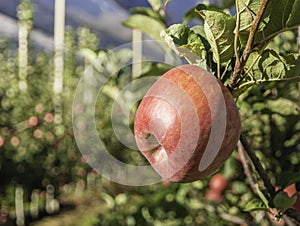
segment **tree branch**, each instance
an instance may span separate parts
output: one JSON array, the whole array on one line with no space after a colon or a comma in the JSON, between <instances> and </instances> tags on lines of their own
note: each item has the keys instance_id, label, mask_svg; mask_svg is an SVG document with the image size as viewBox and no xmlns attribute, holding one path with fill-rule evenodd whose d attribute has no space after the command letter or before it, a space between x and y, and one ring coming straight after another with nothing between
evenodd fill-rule
<instances>
[{"instance_id":1,"label":"tree branch","mask_svg":"<svg viewBox=\"0 0 300 226\"><path fill-rule=\"evenodd\" d=\"M250 144L248 142L244 135L243 134L240 136L240 140L244 147L249 157L253 163L255 168L263 182L265 187L270 195L271 196L273 196L275 193L275 189L270 180L266 172L260 162L260 161L256 155Z\"/></svg>"},{"instance_id":2,"label":"tree branch","mask_svg":"<svg viewBox=\"0 0 300 226\"><path fill-rule=\"evenodd\" d=\"M297 223L295 224L300 225L300 213L293 209L289 209L284 213L289 217L291 218L295 221L297 221L293 223Z\"/></svg>"},{"instance_id":3,"label":"tree branch","mask_svg":"<svg viewBox=\"0 0 300 226\"><path fill-rule=\"evenodd\" d=\"M234 71L230 79L228 86L231 90L234 90L236 88L236 84L237 80L240 76L243 68L244 67L249 56L251 52L253 43L254 42L254 38L260 23L264 12L269 1L267 0L262 0L260 7L256 16L251 27L250 26L250 31L246 46L241 57L241 59L237 59L237 63L235 65Z\"/></svg>"},{"instance_id":4,"label":"tree branch","mask_svg":"<svg viewBox=\"0 0 300 226\"><path fill-rule=\"evenodd\" d=\"M254 194L258 193L256 192L255 181L253 177L249 166L249 162L245 154L245 150L243 145L239 140L237 147L239 156L240 156L241 161L244 171L245 174L249 181L250 186Z\"/></svg>"},{"instance_id":5,"label":"tree branch","mask_svg":"<svg viewBox=\"0 0 300 226\"><path fill-rule=\"evenodd\" d=\"M275 193L275 189L270 180L268 176L255 153L251 146L244 135L242 133L240 137L240 143L242 143L238 145L239 153L243 153L241 147L239 147L241 144L244 149L247 153L253 164L260 177L264 184L264 185L271 197L276 194ZM295 210L291 208L284 213L284 214L290 218L293 219L294 224L300 225L300 213ZM251 183L255 184L254 180L252 176L249 167L248 170L246 165L246 169L243 162L243 166L245 171L246 176L248 177L250 181L253 179L253 182L250 183L251 187L252 191L253 189ZM241 158L242 162L246 161Z\"/></svg>"}]
</instances>

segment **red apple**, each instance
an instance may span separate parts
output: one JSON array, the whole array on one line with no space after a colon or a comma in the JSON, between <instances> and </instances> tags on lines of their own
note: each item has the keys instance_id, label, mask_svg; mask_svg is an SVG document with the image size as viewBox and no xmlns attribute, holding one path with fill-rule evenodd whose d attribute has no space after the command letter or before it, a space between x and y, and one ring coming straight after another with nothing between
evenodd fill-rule
<instances>
[{"instance_id":1,"label":"red apple","mask_svg":"<svg viewBox=\"0 0 300 226\"><path fill-rule=\"evenodd\" d=\"M209 189L206 192L205 197L206 199L217 203L221 203L223 199L222 194L219 192L215 190Z\"/></svg>"},{"instance_id":2,"label":"red apple","mask_svg":"<svg viewBox=\"0 0 300 226\"><path fill-rule=\"evenodd\" d=\"M209 72L196 66L190 65L184 65L172 69L167 72L157 81L153 85L148 91L141 102L136 113L134 125L134 130L136 142L139 149L163 179L168 179L174 182L190 182L207 177L214 172L219 169L231 154L239 139L241 123L239 113L230 91Z\"/></svg>"},{"instance_id":3,"label":"red apple","mask_svg":"<svg viewBox=\"0 0 300 226\"><path fill-rule=\"evenodd\" d=\"M44 110L44 108L43 104L40 103L35 106L35 110L36 112L41 114Z\"/></svg>"},{"instance_id":4,"label":"red apple","mask_svg":"<svg viewBox=\"0 0 300 226\"><path fill-rule=\"evenodd\" d=\"M54 120L54 117L52 113L46 113L44 117L45 122L50 123Z\"/></svg>"},{"instance_id":5,"label":"red apple","mask_svg":"<svg viewBox=\"0 0 300 226\"><path fill-rule=\"evenodd\" d=\"M12 137L11 137L10 142L14 147L15 145L15 147L19 145L20 141L18 137L14 136Z\"/></svg>"},{"instance_id":6,"label":"red apple","mask_svg":"<svg viewBox=\"0 0 300 226\"><path fill-rule=\"evenodd\" d=\"M210 189L214 190L215 191L219 191L217 192L223 193L228 185L228 179L227 179L221 174L215 174L210 181L209 186L210 184Z\"/></svg>"},{"instance_id":7,"label":"red apple","mask_svg":"<svg viewBox=\"0 0 300 226\"><path fill-rule=\"evenodd\" d=\"M35 116L31 116L28 121L28 125L29 127L33 127L38 125L38 117Z\"/></svg>"},{"instance_id":8,"label":"red apple","mask_svg":"<svg viewBox=\"0 0 300 226\"><path fill-rule=\"evenodd\" d=\"M42 138L43 134L42 130L38 129L35 129L33 133L33 136L37 139L38 139Z\"/></svg>"},{"instance_id":9,"label":"red apple","mask_svg":"<svg viewBox=\"0 0 300 226\"><path fill-rule=\"evenodd\" d=\"M287 192L288 196L291 197L297 193L296 186L295 188L295 183L294 183L290 185L283 190L286 192Z\"/></svg>"},{"instance_id":10,"label":"red apple","mask_svg":"<svg viewBox=\"0 0 300 226\"><path fill-rule=\"evenodd\" d=\"M4 145L5 141L5 140L1 135L0 138L0 147L2 147Z\"/></svg>"}]
</instances>

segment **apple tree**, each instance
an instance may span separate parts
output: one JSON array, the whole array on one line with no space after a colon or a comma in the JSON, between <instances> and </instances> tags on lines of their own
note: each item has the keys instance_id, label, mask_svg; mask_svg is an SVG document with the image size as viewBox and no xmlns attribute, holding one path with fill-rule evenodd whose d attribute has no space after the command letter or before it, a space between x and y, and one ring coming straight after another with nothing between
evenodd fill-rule
<instances>
[{"instance_id":1,"label":"apple tree","mask_svg":"<svg viewBox=\"0 0 300 226\"><path fill-rule=\"evenodd\" d=\"M132 10L133 14L129 19L124 22L125 26L143 31L147 35L154 39L165 40L169 47L189 63L200 66L206 65L215 77L229 89L239 109L242 122L242 131L236 150L233 154L237 160L235 164L229 159L221 169L232 182L231 187L232 194L226 193L227 201L253 216L261 211L265 211L266 215L277 220L283 219L288 224L292 222L300 222L299 207L297 208L300 177L299 170L300 157L299 152L300 144L299 103L300 59L297 47L297 29L300 24L300 18L297 13L300 8L300 2L283 0L278 1L256 0L245 1L243 0L230 4L230 8L221 1L217 5L209 4L199 4L186 13L181 24L173 24L169 25L166 16L166 9L170 1L149 1L153 9L137 8ZM234 198L234 193L246 185L254 194L244 204L237 204L242 197ZM217 195L212 193L207 196L214 200L218 200ZM286 190L291 187L295 190L291 194ZM237 169L243 170L243 174L236 173ZM192 20L194 25L196 20L198 24L194 26L189 25Z\"/></svg>"}]
</instances>

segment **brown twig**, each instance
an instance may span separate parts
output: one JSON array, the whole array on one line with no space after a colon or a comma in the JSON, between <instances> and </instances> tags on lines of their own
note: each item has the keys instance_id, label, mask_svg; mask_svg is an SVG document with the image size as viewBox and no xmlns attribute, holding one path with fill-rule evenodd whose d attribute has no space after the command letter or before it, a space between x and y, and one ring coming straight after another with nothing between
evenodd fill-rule
<instances>
[{"instance_id":1,"label":"brown twig","mask_svg":"<svg viewBox=\"0 0 300 226\"><path fill-rule=\"evenodd\" d=\"M240 137L240 142L247 153L253 164L260 177L264 184L264 185L268 192L270 196L271 197L275 195L275 189L270 180L266 172L260 162L254 151L244 135L242 133ZM285 213L285 215L292 219L295 224L300 225L300 213L293 209L288 209ZM251 180L253 179L249 167L245 172L246 176ZM250 184L252 183L255 184L254 179ZM251 184L251 189L253 190L252 186ZM241 159L243 163L244 160Z\"/></svg>"},{"instance_id":2,"label":"brown twig","mask_svg":"<svg viewBox=\"0 0 300 226\"><path fill-rule=\"evenodd\" d=\"M300 225L300 213L293 209L288 209L285 213L288 217L293 219L293 221L296 225Z\"/></svg>"},{"instance_id":3,"label":"brown twig","mask_svg":"<svg viewBox=\"0 0 300 226\"><path fill-rule=\"evenodd\" d=\"M238 7L238 0L235 0L235 3L237 7L235 8L237 9L236 16L237 14L236 23L235 33L234 44L234 48L236 60L236 64L240 65L240 61L238 51L238 40L240 25L240 13Z\"/></svg>"},{"instance_id":4,"label":"brown twig","mask_svg":"<svg viewBox=\"0 0 300 226\"><path fill-rule=\"evenodd\" d=\"M259 160L251 146L248 142L244 135L243 134L240 136L240 140L244 148L252 162L255 168L264 184L265 187L270 195L271 196L273 196L275 193L275 189L270 180L266 172L261 164L260 160Z\"/></svg>"},{"instance_id":5,"label":"brown twig","mask_svg":"<svg viewBox=\"0 0 300 226\"><path fill-rule=\"evenodd\" d=\"M250 186L253 192L253 193L257 194L256 193L255 181L253 177L250 169L249 162L245 154L245 150L243 145L239 140L237 147L239 156L244 170L244 172L249 181Z\"/></svg>"},{"instance_id":6,"label":"brown twig","mask_svg":"<svg viewBox=\"0 0 300 226\"><path fill-rule=\"evenodd\" d=\"M230 79L228 86L231 90L234 90L236 87L236 83L249 56L252 50L252 47L257 30L261 21L262 17L267 5L268 1L269 0L262 0L262 2L255 18L250 28L250 31L246 46L241 57L241 59L237 59L237 62L235 66L234 71Z\"/></svg>"},{"instance_id":7,"label":"brown twig","mask_svg":"<svg viewBox=\"0 0 300 226\"><path fill-rule=\"evenodd\" d=\"M283 215L283 218L287 226L296 226L300 224L296 222L295 223L294 219L293 219L286 215Z\"/></svg>"}]
</instances>

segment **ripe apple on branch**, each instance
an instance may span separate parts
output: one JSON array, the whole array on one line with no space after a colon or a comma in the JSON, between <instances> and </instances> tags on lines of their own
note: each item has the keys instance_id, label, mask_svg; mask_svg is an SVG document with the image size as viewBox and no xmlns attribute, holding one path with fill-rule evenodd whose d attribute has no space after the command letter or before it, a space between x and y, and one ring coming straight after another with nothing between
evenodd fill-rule
<instances>
[{"instance_id":1,"label":"ripe apple on branch","mask_svg":"<svg viewBox=\"0 0 300 226\"><path fill-rule=\"evenodd\" d=\"M183 65L173 68L167 72L151 87L142 100L136 113L134 128L135 136L138 147L143 154L163 179L167 179L174 182L190 182L204 178L210 175L220 168L232 153L239 139L241 123L239 113L230 91L209 72L194 65Z\"/></svg>"}]
</instances>

